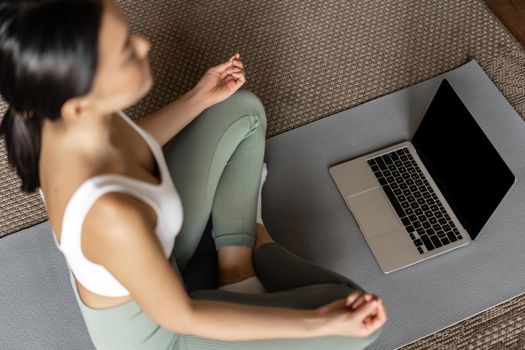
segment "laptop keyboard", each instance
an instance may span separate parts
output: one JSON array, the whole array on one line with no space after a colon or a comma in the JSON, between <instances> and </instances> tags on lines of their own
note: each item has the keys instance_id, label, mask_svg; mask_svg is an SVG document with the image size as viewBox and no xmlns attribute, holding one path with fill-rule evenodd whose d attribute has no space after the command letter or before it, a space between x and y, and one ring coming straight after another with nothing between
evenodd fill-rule
<instances>
[{"instance_id":1,"label":"laptop keyboard","mask_svg":"<svg viewBox=\"0 0 525 350\"><path fill-rule=\"evenodd\" d=\"M368 163L409 234L420 254L424 253L423 246L429 251L462 239L461 235L411 154L406 146L400 149L367 160Z\"/></svg>"}]
</instances>

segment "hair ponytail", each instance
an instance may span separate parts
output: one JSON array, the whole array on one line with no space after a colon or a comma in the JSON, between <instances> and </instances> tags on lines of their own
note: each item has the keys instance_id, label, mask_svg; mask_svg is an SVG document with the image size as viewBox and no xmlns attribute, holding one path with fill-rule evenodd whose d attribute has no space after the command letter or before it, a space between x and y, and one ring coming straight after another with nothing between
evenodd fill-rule
<instances>
[{"instance_id":1,"label":"hair ponytail","mask_svg":"<svg viewBox=\"0 0 525 350\"><path fill-rule=\"evenodd\" d=\"M22 181L21 190L30 193L40 187L39 166L42 126L45 119L54 120L61 118L61 106L71 98L84 95L90 91L98 63L98 39L103 9L103 0L1 0L0 5L0 94L9 105L0 124L0 136L4 135L9 165L13 167Z\"/></svg>"},{"instance_id":2,"label":"hair ponytail","mask_svg":"<svg viewBox=\"0 0 525 350\"><path fill-rule=\"evenodd\" d=\"M19 177L26 180L22 184L22 191L31 192L39 186L39 167L38 169L41 141L41 123L39 119L34 116L26 120L11 107L9 107L0 126L0 134L5 136L6 145L11 145L11 147L7 147L7 156L8 162L16 171Z\"/></svg>"}]
</instances>

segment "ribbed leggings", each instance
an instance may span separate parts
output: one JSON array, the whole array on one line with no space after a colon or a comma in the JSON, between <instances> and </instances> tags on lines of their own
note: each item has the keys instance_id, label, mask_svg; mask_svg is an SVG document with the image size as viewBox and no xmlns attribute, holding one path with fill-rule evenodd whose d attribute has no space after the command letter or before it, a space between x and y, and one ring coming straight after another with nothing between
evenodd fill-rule
<instances>
[{"instance_id":1,"label":"ribbed leggings","mask_svg":"<svg viewBox=\"0 0 525 350\"><path fill-rule=\"evenodd\" d=\"M211 214L216 248L228 245L255 246L256 228L256 209L265 149L266 131L266 114L260 99L249 90L241 89L225 100L205 110L189 124L166 145L164 153L171 174L182 201L184 212L183 224L170 259L173 269L182 280L182 272L195 252ZM132 301L115 307L103 309L92 309L81 301L70 271L72 285L94 345L100 350L201 350L286 350L290 349L305 350L352 350L363 349L377 338L381 332L382 327L368 337L351 337L331 336L296 339L275 339L232 341L223 341L172 332L156 324ZM355 289L364 290L349 279L299 257L277 243L267 243L254 252L253 259L255 271L267 290L266 294L246 294L212 289L189 292L191 299L202 299L274 307L312 309L346 296Z\"/></svg>"}]
</instances>

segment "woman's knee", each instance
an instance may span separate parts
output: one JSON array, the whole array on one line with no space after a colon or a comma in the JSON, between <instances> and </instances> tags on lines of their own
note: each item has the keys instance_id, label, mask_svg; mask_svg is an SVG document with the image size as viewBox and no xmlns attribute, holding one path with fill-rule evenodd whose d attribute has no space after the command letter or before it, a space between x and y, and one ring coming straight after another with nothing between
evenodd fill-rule
<instances>
[{"instance_id":1,"label":"woman's knee","mask_svg":"<svg viewBox=\"0 0 525 350\"><path fill-rule=\"evenodd\" d=\"M246 106L251 114L257 116L260 124L262 128L266 130L267 122L264 106L260 98L256 94L251 91L247 89L239 89L232 95L228 99L230 103L238 104L244 106Z\"/></svg>"}]
</instances>

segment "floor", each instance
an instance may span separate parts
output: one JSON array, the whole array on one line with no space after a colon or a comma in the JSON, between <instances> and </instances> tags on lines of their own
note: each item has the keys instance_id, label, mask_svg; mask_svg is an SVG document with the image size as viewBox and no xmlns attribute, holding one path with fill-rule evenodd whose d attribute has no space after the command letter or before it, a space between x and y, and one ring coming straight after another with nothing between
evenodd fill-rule
<instances>
[{"instance_id":1,"label":"floor","mask_svg":"<svg viewBox=\"0 0 525 350\"><path fill-rule=\"evenodd\" d=\"M525 0L485 0L488 6L507 28L518 40L525 48Z\"/></svg>"}]
</instances>

